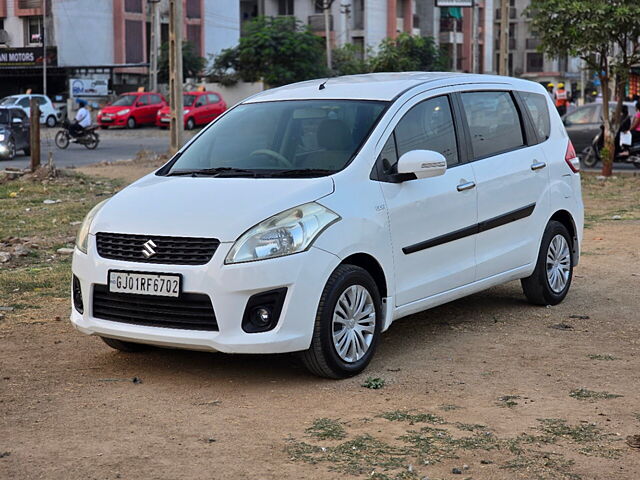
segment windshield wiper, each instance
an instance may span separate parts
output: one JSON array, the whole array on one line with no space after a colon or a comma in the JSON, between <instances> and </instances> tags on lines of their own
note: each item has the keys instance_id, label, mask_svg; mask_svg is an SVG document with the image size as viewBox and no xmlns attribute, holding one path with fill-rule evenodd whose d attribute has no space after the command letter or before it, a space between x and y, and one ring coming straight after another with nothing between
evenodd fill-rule
<instances>
[{"instance_id":1,"label":"windshield wiper","mask_svg":"<svg viewBox=\"0 0 640 480\"><path fill-rule=\"evenodd\" d=\"M256 171L231 167L215 167L213 168L185 170L178 170L168 173L168 176L182 176L186 175L197 176L226 177L235 176L250 176L257 177Z\"/></svg>"},{"instance_id":2,"label":"windshield wiper","mask_svg":"<svg viewBox=\"0 0 640 480\"><path fill-rule=\"evenodd\" d=\"M299 169L279 170L270 172L270 176L277 177L282 177L280 176L289 177L316 176L325 176L330 175L337 172L334 170L325 169L309 168L303 168Z\"/></svg>"}]
</instances>

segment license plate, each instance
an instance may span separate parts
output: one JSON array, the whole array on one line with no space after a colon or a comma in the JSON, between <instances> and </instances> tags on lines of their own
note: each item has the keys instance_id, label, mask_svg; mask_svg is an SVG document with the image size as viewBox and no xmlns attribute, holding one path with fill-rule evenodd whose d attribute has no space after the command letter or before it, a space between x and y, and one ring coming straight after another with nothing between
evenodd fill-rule
<instances>
[{"instance_id":1,"label":"license plate","mask_svg":"<svg viewBox=\"0 0 640 480\"><path fill-rule=\"evenodd\" d=\"M160 119L161 122L165 122L166 123L170 122L170 118L162 117Z\"/></svg>"},{"instance_id":2,"label":"license plate","mask_svg":"<svg viewBox=\"0 0 640 480\"><path fill-rule=\"evenodd\" d=\"M164 274L112 271L111 271L109 273L109 291L116 293L123 293L147 295L173 297L178 297L181 290L181 276L174 274Z\"/></svg>"},{"instance_id":3,"label":"license plate","mask_svg":"<svg viewBox=\"0 0 640 480\"><path fill-rule=\"evenodd\" d=\"M113 118L104 116L102 118L103 123L104 122L112 122L113 120Z\"/></svg>"}]
</instances>

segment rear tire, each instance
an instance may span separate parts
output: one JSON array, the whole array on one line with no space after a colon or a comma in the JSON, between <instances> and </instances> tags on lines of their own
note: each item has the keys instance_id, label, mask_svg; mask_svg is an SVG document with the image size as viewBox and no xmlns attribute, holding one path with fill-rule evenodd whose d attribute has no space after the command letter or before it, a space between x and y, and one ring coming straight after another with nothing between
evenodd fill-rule
<instances>
[{"instance_id":1,"label":"rear tire","mask_svg":"<svg viewBox=\"0 0 640 480\"><path fill-rule=\"evenodd\" d=\"M92 132L87 134L87 138L84 144L85 147L90 150L94 150L98 146L99 142L99 138L95 132Z\"/></svg>"},{"instance_id":2,"label":"rear tire","mask_svg":"<svg viewBox=\"0 0 640 480\"><path fill-rule=\"evenodd\" d=\"M598 160L596 152L594 148L595 147L589 147L585 150L585 154L582 161L583 161L584 166L588 168L592 168L597 164Z\"/></svg>"},{"instance_id":3,"label":"rear tire","mask_svg":"<svg viewBox=\"0 0 640 480\"><path fill-rule=\"evenodd\" d=\"M380 335L382 319L380 295L376 283L368 272L360 267L345 264L338 266L331 275L323 291L318 308L310 348L300 354L303 363L308 370L317 376L336 379L350 377L363 371L373 357Z\"/></svg>"},{"instance_id":4,"label":"rear tire","mask_svg":"<svg viewBox=\"0 0 640 480\"><path fill-rule=\"evenodd\" d=\"M130 342L111 338L105 337L100 337L103 341L106 344L112 348L119 351L130 353L138 352L146 350L149 348L147 345Z\"/></svg>"},{"instance_id":5,"label":"rear tire","mask_svg":"<svg viewBox=\"0 0 640 480\"><path fill-rule=\"evenodd\" d=\"M530 303L536 305L556 305L563 301L567 294L571 284L573 269L573 240L567 229L562 223L553 220L548 223L543 236L534 272L528 277L521 280L523 292Z\"/></svg>"},{"instance_id":6,"label":"rear tire","mask_svg":"<svg viewBox=\"0 0 640 480\"><path fill-rule=\"evenodd\" d=\"M7 154L5 158L7 160L13 160L15 157L17 152L16 151L15 141L14 140L10 138L7 144Z\"/></svg>"},{"instance_id":7,"label":"rear tire","mask_svg":"<svg viewBox=\"0 0 640 480\"><path fill-rule=\"evenodd\" d=\"M51 115L47 117L46 122L47 127L52 128L53 128L56 126L57 122L56 117L52 115Z\"/></svg>"}]
</instances>

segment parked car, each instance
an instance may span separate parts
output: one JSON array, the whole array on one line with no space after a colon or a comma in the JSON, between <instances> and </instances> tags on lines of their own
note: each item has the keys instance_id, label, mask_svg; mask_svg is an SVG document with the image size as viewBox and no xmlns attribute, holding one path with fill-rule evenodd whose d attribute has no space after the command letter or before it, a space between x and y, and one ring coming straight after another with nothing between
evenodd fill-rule
<instances>
[{"instance_id":1,"label":"parked car","mask_svg":"<svg viewBox=\"0 0 640 480\"><path fill-rule=\"evenodd\" d=\"M161 94L153 92L134 92L120 95L113 103L107 105L98 112L97 119L99 125L103 128L108 128L112 126L117 126L126 127L132 129L142 125L154 125L156 121L157 112L166 105L165 99Z\"/></svg>"},{"instance_id":2,"label":"parked car","mask_svg":"<svg viewBox=\"0 0 640 480\"><path fill-rule=\"evenodd\" d=\"M0 102L0 107L10 107L8 106L19 108L26 114L28 119L30 116L30 103L32 98L35 98L38 103L41 112L40 121L41 124L45 124L51 128L55 127L60 120L62 114L53 104L47 96L39 94L26 94L22 95L14 95L3 98Z\"/></svg>"},{"instance_id":3,"label":"parked car","mask_svg":"<svg viewBox=\"0 0 640 480\"><path fill-rule=\"evenodd\" d=\"M600 132L600 128L603 123L602 108L602 103L591 103L577 107L574 111L563 116L562 120L568 134L578 154L581 155L586 154L586 150L590 148L594 139ZM625 102L632 117L636 112L634 103L629 102ZM616 102L609 102L611 113L616 109Z\"/></svg>"},{"instance_id":4,"label":"parked car","mask_svg":"<svg viewBox=\"0 0 640 480\"><path fill-rule=\"evenodd\" d=\"M382 73L309 81L269 90L249 98L217 118L163 166L93 208L80 226L73 261L71 322L81 332L102 337L112 348L132 352L146 344L233 353L298 353L310 372L335 379L360 373L371 360L382 333L397 319L518 278L527 298L533 305L556 305L564 299L569 290L583 235L583 213L578 158L546 90L537 83L505 77L438 73Z\"/></svg>"},{"instance_id":5,"label":"parked car","mask_svg":"<svg viewBox=\"0 0 640 480\"><path fill-rule=\"evenodd\" d=\"M24 154L30 156L30 125L29 120L25 113L20 108L14 107L10 108L4 107L0 107L0 158L10 160L14 158L18 150L23 150Z\"/></svg>"},{"instance_id":6,"label":"parked car","mask_svg":"<svg viewBox=\"0 0 640 480\"><path fill-rule=\"evenodd\" d=\"M183 95L184 115L184 128L190 130L198 126L207 124L225 111L227 107L221 95L215 92L188 92ZM160 127L168 127L170 119L170 106L165 106L157 112L156 125Z\"/></svg>"}]
</instances>

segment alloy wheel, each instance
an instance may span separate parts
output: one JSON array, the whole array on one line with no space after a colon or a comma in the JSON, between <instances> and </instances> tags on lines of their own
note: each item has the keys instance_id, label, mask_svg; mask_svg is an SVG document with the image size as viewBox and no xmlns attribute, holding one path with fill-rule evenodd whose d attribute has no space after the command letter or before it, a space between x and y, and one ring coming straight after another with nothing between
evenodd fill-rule
<instances>
[{"instance_id":1,"label":"alloy wheel","mask_svg":"<svg viewBox=\"0 0 640 480\"><path fill-rule=\"evenodd\" d=\"M351 363L360 360L368 351L374 338L376 323L376 312L371 294L363 285L352 285L345 290L339 298L334 309L332 324L332 331L333 345L337 354L343 361Z\"/></svg>"},{"instance_id":2,"label":"alloy wheel","mask_svg":"<svg viewBox=\"0 0 640 480\"><path fill-rule=\"evenodd\" d=\"M563 235L556 234L551 241L547 252L546 263L547 278L549 286L553 292L558 293L562 292L566 286L569 280L571 269L571 254L568 243Z\"/></svg>"}]
</instances>

